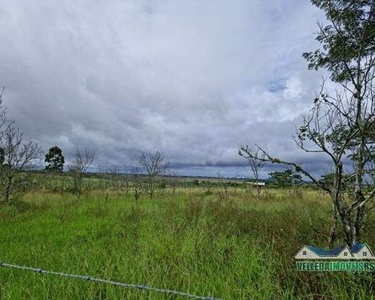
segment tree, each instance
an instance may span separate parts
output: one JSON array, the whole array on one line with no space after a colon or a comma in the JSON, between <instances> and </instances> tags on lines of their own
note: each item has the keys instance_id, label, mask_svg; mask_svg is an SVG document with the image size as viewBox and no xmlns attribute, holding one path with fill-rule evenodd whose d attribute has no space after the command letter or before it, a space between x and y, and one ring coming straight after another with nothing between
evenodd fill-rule
<instances>
[{"instance_id":1,"label":"tree","mask_svg":"<svg viewBox=\"0 0 375 300\"><path fill-rule=\"evenodd\" d=\"M62 172L64 167L65 159L62 153L62 150L57 146L55 146L50 148L48 153L45 156L45 162L48 164L45 168L45 170L53 172Z\"/></svg>"},{"instance_id":2,"label":"tree","mask_svg":"<svg viewBox=\"0 0 375 300\"><path fill-rule=\"evenodd\" d=\"M322 68L329 71L332 84L337 86L335 91L328 91L323 80L321 88L314 99L313 106L309 115L305 116L303 122L294 139L298 146L307 153L317 153L326 156L330 162L330 167L333 171L333 182L331 186L320 180L298 164L273 157L261 148L257 146L266 156L262 161L291 166L329 194L332 204L332 215L330 229L326 235L330 247L340 237L347 245L351 246L360 242L363 228L363 220L367 212L371 209L368 205L375 197L375 188L368 193L364 193L364 179L366 175L372 176L374 172L372 165L374 161L371 151L374 147L373 130L375 122L374 108L375 104L375 1L371 0L354 1L350 0L312 0L312 3L324 11L329 25L318 24L319 29L316 39L322 44L321 48L313 52L304 53L303 57L309 62L309 68L317 70ZM343 191L346 178L354 178L353 189L345 195ZM352 172L345 172L344 167L348 162L354 164ZM248 151L248 156L255 157L254 153Z\"/></svg>"},{"instance_id":3,"label":"tree","mask_svg":"<svg viewBox=\"0 0 375 300\"><path fill-rule=\"evenodd\" d=\"M156 177L161 175L165 173L168 168L168 165L164 163L164 154L158 150L150 152L142 152L139 157L139 162L144 169L145 173L147 174L148 184L148 193L151 200L154 195L155 187L155 183Z\"/></svg>"},{"instance_id":4,"label":"tree","mask_svg":"<svg viewBox=\"0 0 375 300\"><path fill-rule=\"evenodd\" d=\"M264 165L264 161L263 161L259 158L264 158L264 154L258 149L254 150L256 151L251 151L247 146L247 152L239 150L239 155L247 159L251 168L254 178L257 184L256 186L257 188L257 197L259 197L260 193L261 190L259 184L258 186L259 178L259 173L261 169L262 169ZM249 152L253 153L254 157L246 154Z\"/></svg>"},{"instance_id":5,"label":"tree","mask_svg":"<svg viewBox=\"0 0 375 300\"><path fill-rule=\"evenodd\" d=\"M126 168L125 167L121 169L120 167L113 165L111 166L99 166L99 172L101 175L101 179L102 179L99 183L101 188L103 192L110 188L114 191L119 191L127 193L129 192L130 188L129 177L122 171Z\"/></svg>"},{"instance_id":6,"label":"tree","mask_svg":"<svg viewBox=\"0 0 375 300\"><path fill-rule=\"evenodd\" d=\"M75 157L73 161L69 166L69 171L72 175L73 181L73 191L77 196L78 198L84 192L83 179L84 175L88 169L91 165L94 159L94 155L91 153L85 148L84 152L81 152L81 151L77 149L75 155Z\"/></svg>"},{"instance_id":7,"label":"tree","mask_svg":"<svg viewBox=\"0 0 375 300\"><path fill-rule=\"evenodd\" d=\"M23 143L23 134L20 129L15 127L11 122L1 134L2 156L3 162L0 167L0 187L1 191L0 198L4 203L12 204L18 201L23 192L27 191L31 186L32 181L29 173L25 172L26 171L34 168L39 161L42 151L40 147L35 143L30 141L31 142Z\"/></svg>"},{"instance_id":8,"label":"tree","mask_svg":"<svg viewBox=\"0 0 375 300\"><path fill-rule=\"evenodd\" d=\"M3 165L5 160L5 150L4 148L0 148L0 165Z\"/></svg>"},{"instance_id":9,"label":"tree","mask_svg":"<svg viewBox=\"0 0 375 300\"><path fill-rule=\"evenodd\" d=\"M143 192L144 192L145 188L144 178L143 177L140 168L135 167L131 169L132 178L133 176L132 185L134 193L135 204L137 204L140 197Z\"/></svg>"},{"instance_id":10,"label":"tree","mask_svg":"<svg viewBox=\"0 0 375 300\"><path fill-rule=\"evenodd\" d=\"M292 185L300 183L302 179L301 175L297 173L295 173L290 169L288 169L284 171L277 171L271 172L269 173L270 177L270 179L274 181L278 186L283 187L292 186Z\"/></svg>"},{"instance_id":11,"label":"tree","mask_svg":"<svg viewBox=\"0 0 375 300\"><path fill-rule=\"evenodd\" d=\"M324 185L332 188L334 184L335 174L335 173L330 172L332 173L329 173L322 175L319 181L320 183ZM347 174L343 174L342 177L342 190L344 191L349 189L353 186L355 182L355 178L354 177Z\"/></svg>"},{"instance_id":12,"label":"tree","mask_svg":"<svg viewBox=\"0 0 375 300\"><path fill-rule=\"evenodd\" d=\"M179 183L179 181L180 175L178 171L172 171L170 168L168 171L167 177L167 181L170 188L172 188L173 193L174 195L177 187L178 187Z\"/></svg>"},{"instance_id":13,"label":"tree","mask_svg":"<svg viewBox=\"0 0 375 300\"><path fill-rule=\"evenodd\" d=\"M3 105L3 97L5 89L4 87L0 93L0 130L9 120L7 118L6 114L6 110L4 106Z\"/></svg>"},{"instance_id":14,"label":"tree","mask_svg":"<svg viewBox=\"0 0 375 300\"><path fill-rule=\"evenodd\" d=\"M41 148L35 143L30 141L25 144L22 131L14 125L14 121L7 119L6 110L3 104L4 87L0 95L0 202L4 202L8 204L12 204L18 201L21 197L22 193L27 191L32 186L32 182L30 174L24 171L34 168L39 161L41 153Z\"/></svg>"},{"instance_id":15,"label":"tree","mask_svg":"<svg viewBox=\"0 0 375 300\"><path fill-rule=\"evenodd\" d=\"M226 199L229 197L228 182L225 181L225 177L219 172L218 171L217 175L219 186L223 188L223 189L220 188L218 192L218 195L221 200L225 200Z\"/></svg>"},{"instance_id":16,"label":"tree","mask_svg":"<svg viewBox=\"0 0 375 300\"><path fill-rule=\"evenodd\" d=\"M5 88L3 88L0 94L0 131L2 132L1 130L3 126L6 122L7 121L6 116L6 111L3 105L3 96ZM5 158L5 149L1 147L0 148L0 165L3 165Z\"/></svg>"}]
</instances>

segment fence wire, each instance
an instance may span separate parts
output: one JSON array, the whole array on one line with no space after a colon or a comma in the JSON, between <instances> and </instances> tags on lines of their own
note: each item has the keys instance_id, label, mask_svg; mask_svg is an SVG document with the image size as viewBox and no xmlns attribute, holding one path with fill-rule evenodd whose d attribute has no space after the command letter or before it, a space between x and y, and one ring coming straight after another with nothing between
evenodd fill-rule
<instances>
[{"instance_id":1,"label":"fence wire","mask_svg":"<svg viewBox=\"0 0 375 300\"><path fill-rule=\"evenodd\" d=\"M32 271L41 274L46 274L59 276L63 277L76 278L81 279L85 281L91 281L95 282L108 284L121 287L133 289L137 289L143 291L151 291L153 292L174 295L187 298L205 300L222 300L218 298L199 296L183 292L173 290L163 289L152 287L145 285L124 283L87 276L81 275L71 274L59 272L45 270L41 268L35 268L10 264L4 262L0 262L0 267L10 268L22 270Z\"/></svg>"}]
</instances>

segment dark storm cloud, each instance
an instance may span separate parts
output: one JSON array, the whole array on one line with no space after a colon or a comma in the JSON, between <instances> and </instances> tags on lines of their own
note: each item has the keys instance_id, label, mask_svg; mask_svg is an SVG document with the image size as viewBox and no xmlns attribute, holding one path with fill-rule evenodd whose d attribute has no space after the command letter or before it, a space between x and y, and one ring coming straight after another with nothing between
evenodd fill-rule
<instances>
[{"instance_id":1,"label":"dark storm cloud","mask_svg":"<svg viewBox=\"0 0 375 300\"><path fill-rule=\"evenodd\" d=\"M313 41L317 18L323 18L308 2L293 0L271 1L248 1L244 0L226 1L160 1L40 1L34 2L13 0L0 7L0 37L2 41L0 75L2 85L6 86L5 101L10 113L28 137L39 142L46 151L50 146L59 145L70 160L75 148L88 147L96 156L95 165L132 165L139 151L145 149L161 149L173 166L180 166L182 172L212 173L211 169L225 168L228 174L234 174L246 164L238 155L238 146L257 143L281 157L309 162L307 156L295 156L296 148L291 137L301 114L306 112L319 85L319 74L308 70L301 56L301 52L315 49L318 45Z\"/></svg>"}]
</instances>

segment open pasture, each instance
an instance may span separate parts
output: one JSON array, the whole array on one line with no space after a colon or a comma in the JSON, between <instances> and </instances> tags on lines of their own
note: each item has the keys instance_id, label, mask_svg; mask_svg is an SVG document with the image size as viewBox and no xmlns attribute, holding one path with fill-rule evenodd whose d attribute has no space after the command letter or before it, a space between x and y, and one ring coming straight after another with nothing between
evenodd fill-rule
<instances>
[{"instance_id":1,"label":"open pasture","mask_svg":"<svg viewBox=\"0 0 375 300\"><path fill-rule=\"evenodd\" d=\"M329 216L329 200L317 191L301 188L293 192L287 189L267 189L257 198L253 192L242 188L229 188L225 197L220 187L209 188L192 187L183 188L159 190L151 201L145 193L136 203L131 193L92 191L79 197L69 194L39 190L28 193L25 197L25 201L15 206L0 206L0 246L1 260L10 263L69 273L86 275L128 283L145 284L153 287L171 289L203 296L209 295L224 299L369 299L373 284L372 274L296 272L294 255L306 243L324 244L323 239L310 228L309 215L317 228L324 230L324 222ZM181 299L176 296L141 291L74 279L63 278L0 267L0 299ZM370 243L374 241L374 237L364 231L364 239ZM368 219L367 229L375 224L373 219Z\"/></svg>"}]
</instances>

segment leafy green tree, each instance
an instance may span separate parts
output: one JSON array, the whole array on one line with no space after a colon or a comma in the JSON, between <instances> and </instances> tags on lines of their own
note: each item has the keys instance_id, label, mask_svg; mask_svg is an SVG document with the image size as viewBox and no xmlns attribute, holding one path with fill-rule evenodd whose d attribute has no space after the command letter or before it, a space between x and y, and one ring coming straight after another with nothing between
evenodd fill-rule
<instances>
[{"instance_id":1,"label":"leafy green tree","mask_svg":"<svg viewBox=\"0 0 375 300\"><path fill-rule=\"evenodd\" d=\"M355 177L350 175L351 174L342 174L342 186L341 184L342 191L349 192L350 192L353 187L355 183ZM330 188L333 188L335 184L335 174L336 173L332 172L321 176L320 181L319 179L320 184Z\"/></svg>"},{"instance_id":2,"label":"leafy green tree","mask_svg":"<svg viewBox=\"0 0 375 300\"><path fill-rule=\"evenodd\" d=\"M300 183L302 180L302 178L300 174L292 172L292 170L288 169L284 171L277 171L271 172L269 173L270 179L274 181L275 183L281 187L285 187L290 186L294 184Z\"/></svg>"},{"instance_id":3,"label":"leafy green tree","mask_svg":"<svg viewBox=\"0 0 375 300\"><path fill-rule=\"evenodd\" d=\"M328 26L318 23L319 29L316 40L321 43L323 47L313 52L307 52L303 54L303 57L308 60L310 69L316 69L324 68L331 72L331 79L335 82L344 83L349 82L353 84L354 92L359 92L354 96L361 97L363 85L359 86L362 80L366 79L366 74L373 66L373 56L375 48L375 4L373 0L311 0L313 4L324 11L329 22Z\"/></svg>"},{"instance_id":4,"label":"leafy green tree","mask_svg":"<svg viewBox=\"0 0 375 300\"><path fill-rule=\"evenodd\" d=\"M47 164L45 168L45 170L53 172L62 172L64 167L65 159L60 148L56 146L50 148L48 153L45 156L45 161Z\"/></svg>"}]
</instances>

